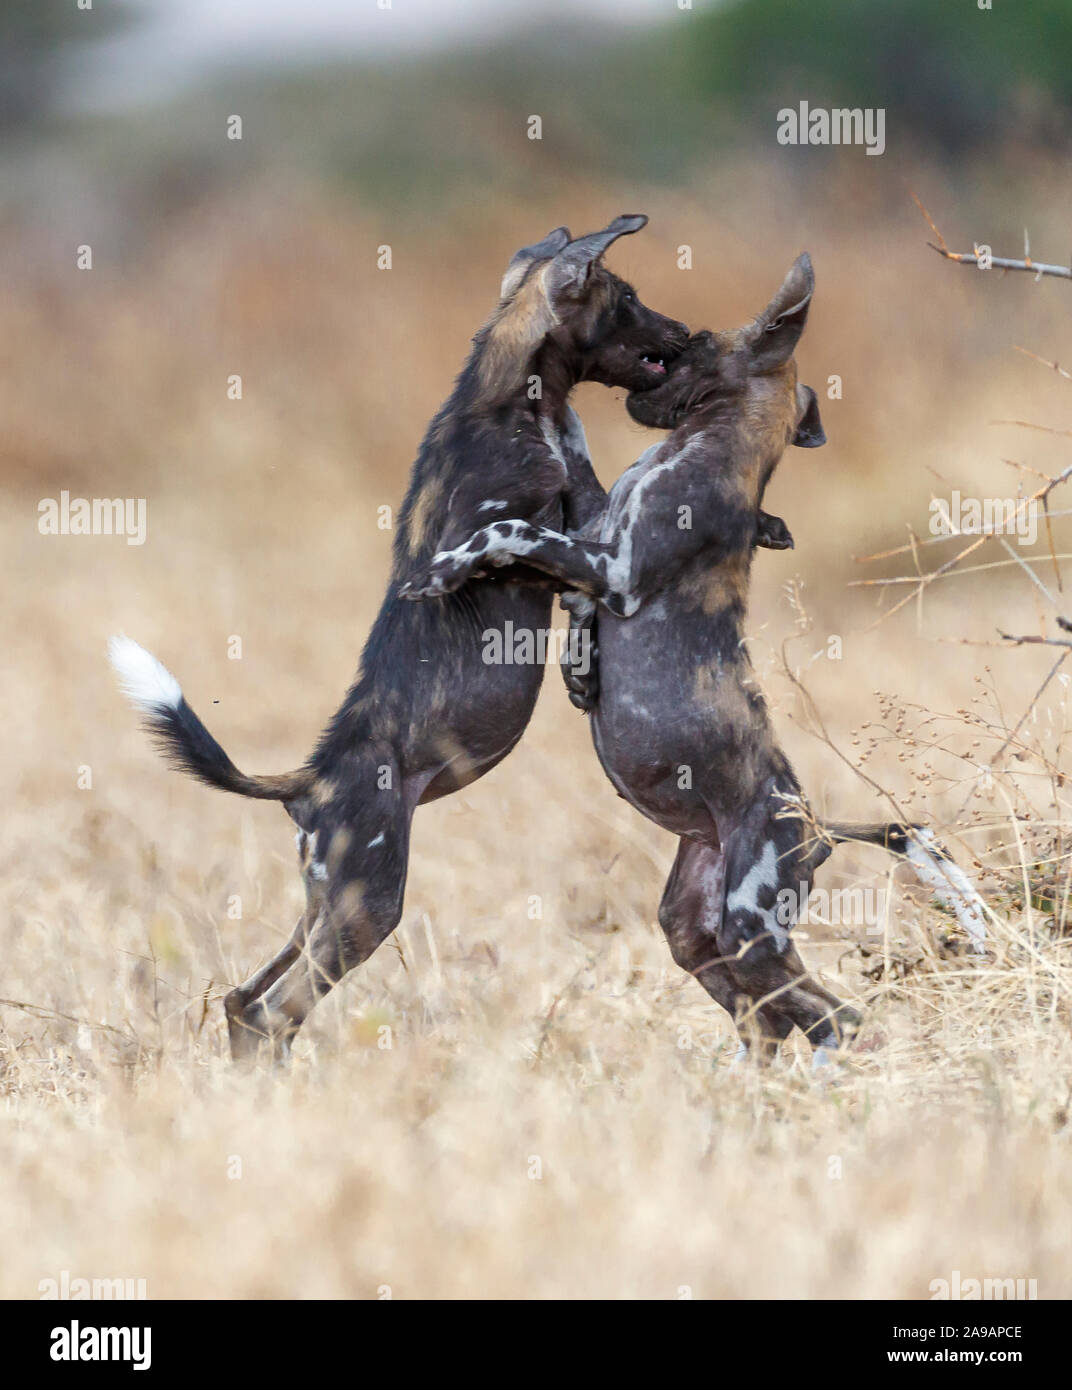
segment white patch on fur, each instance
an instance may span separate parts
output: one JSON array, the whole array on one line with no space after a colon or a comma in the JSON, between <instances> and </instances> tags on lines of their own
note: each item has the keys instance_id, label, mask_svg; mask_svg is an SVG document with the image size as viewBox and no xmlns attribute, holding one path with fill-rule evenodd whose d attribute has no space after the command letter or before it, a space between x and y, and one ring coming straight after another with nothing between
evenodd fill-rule
<instances>
[{"instance_id":1,"label":"white patch on fur","mask_svg":"<svg viewBox=\"0 0 1072 1390\"><path fill-rule=\"evenodd\" d=\"M761 858L752 865L744 879L727 897L727 908L731 911L741 908L753 912L758 911L758 893L762 888L773 886L776 880L777 855L774 843L768 842L764 845Z\"/></svg>"},{"instance_id":2,"label":"white patch on fur","mask_svg":"<svg viewBox=\"0 0 1072 1390\"><path fill-rule=\"evenodd\" d=\"M376 837L368 842L367 848L371 848L381 846L385 841L385 834L382 830Z\"/></svg>"},{"instance_id":3,"label":"white patch on fur","mask_svg":"<svg viewBox=\"0 0 1072 1390\"><path fill-rule=\"evenodd\" d=\"M583 425L578 414L572 407L567 407L565 419L565 427L561 437L561 447L564 453L567 449L583 461L589 459L589 450Z\"/></svg>"},{"instance_id":4,"label":"white patch on fur","mask_svg":"<svg viewBox=\"0 0 1072 1390\"><path fill-rule=\"evenodd\" d=\"M632 716L638 719L649 719L650 713L646 705L636 699L628 690L618 692L618 699L623 709Z\"/></svg>"},{"instance_id":5,"label":"white patch on fur","mask_svg":"<svg viewBox=\"0 0 1072 1390\"><path fill-rule=\"evenodd\" d=\"M486 527L479 530L465 543L453 549L439 552L433 558L433 567L454 567L468 562L471 557L476 557L480 563L501 567L511 564L514 557L527 554L543 541L543 533L557 537L558 533L546 532L546 528L538 528L525 521L513 519L492 524L497 528L509 527L506 533Z\"/></svg>"},{"instance_id":6,"label":"white patch on fur","mask_svg":"<svg viewBox=\"0 0 1072 1390\"><path fill-rule=\"evenodd\" d=\"M818 1045L813 1052L811 1062L811 1073L815 1075L818 1082L825 1085L836 1081L843 1075L844 1069L840 1062L836 1061L836 1049L823 1045Z\"/></svg>"},{"instance_id":7,"label":"white patch on fur","mask_svg":"<svg viewBox=\"0 0 1072 1390\"><path fill-rule=\"evenodd\" d=\"M786 927L779 923L774 908L763 909L757 904L760 890L776 885L778 858L774 842L766 842L760 859L752 865L745 877L726 899L726 912L743 909L761 917L781 952L790 938Z\"/></svg>"},{"instance_id":8,"label":"white patch on fur","mask_svg":"<svg viewBox=\"0 0 1072 1390\"><path fill-rule=\"evenodd\" d=\"M539 422L541 433L548 448L554 458L562 467L566 473L566 464L562 449L562 443L558 432L552 420L545 416L541 416Z\"/></svg>"},{"instance_id":9,"label":"white patch on fur","mask_svg":"<svg viewBox=\"0 0 1072 1390\"><path fill-rule=\"evenodd\" d=\"M118 678L121 690L136 707L149 713L163 709L177 709L183 698L180 684L155 657L137 643L123 635L114 635L109 642L109 658Z\"/></svg>"},{"instance_id":10,"label":"white patch on fur","mask_svg":"<svg viewBox=\"0 0 1072 1390\"><path fill-rule=\"evenodd\" d=\"M621 616L631 617L641 605L641 597L633 593L633 532L640 519L644 495L661 476L683 464L687 465L694 450L694 442L690 441L678 452L660 462L654 462L663 445L652 445L644 452L630 471L636 470L638 476L619 507L607 508L611 534L607 536L605 524L603 539L613 544L615 548L605 556L603 570L610 590L620 597Z\"/></svg>"},{"instance_id":11,"label":"white patch on fur","mask_svg":"<svg viewBox=\"0 0 1072 1390\"><path fill-rule=\"evenodd\" d=\"M708 935L715 939L722 922L722 895L724 884L724 871L721 857L704 863L700 873L700 883L702 894L701 928Z\"/></svg>"},{"instance_id":12,"label":"white patch on fur","mask_svg":"<svg viewBox=\"0 0 1072 1390\"><path fill-rule=\"evenodd\" d=\"M313 860L310 865L310 874L313 879L319 881L325 881L328 877L328 869L326 864L322 861Z\"/></svg>"},{"instance_id":13,"label":"white patch on fur","mask_svg":"<svg viewBox=\"0 0 1072 1390\"><path fill-rule=\"evenodd\" d=\"M508 506L507 500L487 500L478 506L477 511L480 512L495 510L500 510Z\"/></svg>"},{"instance_id":14,"label":"white patch on fur","mask_svg":"<svg viewBox=\"0 0 1072 1390\"><path fill-rule=\"evenodd\" d=\"M934 833L927 828L911 833L908 839L907 857L919 881L931 890L939 904L954 912L958 922L968 935L976 954L984 954L987 932L982 900L970 879L954 861L938 857L930 852L928 846L935 842Z\"/></svg>"}]
</instances>

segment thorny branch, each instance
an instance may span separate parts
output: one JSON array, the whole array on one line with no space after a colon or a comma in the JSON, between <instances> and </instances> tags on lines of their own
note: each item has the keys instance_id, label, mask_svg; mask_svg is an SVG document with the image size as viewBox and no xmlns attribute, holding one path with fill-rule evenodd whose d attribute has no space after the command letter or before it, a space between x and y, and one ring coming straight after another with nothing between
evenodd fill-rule
<instances>
[{"instance_id":1,"label":"thorny branch","mask_svg":"<svg viewBox=\"0 0 1072 1390\"><path fill-rule=\"evenodd\" d=\"M960 568L961 563L990 540L999 538L1014 562L1020 565L1049 604L1056 608L1058 599L1041 580L1030 563L1012 551L999 529L981 534L947 561L927 573L889 578L852 581L853 587L882 587L905 584L911 585L909 592L881 614L870 627L876 627L915 599L921 602L925 592L936 580ZM912 197L937 241L927 243L946 259L963 263L1034 272L1037 277L1046 274L1072 279L1072 269L1033 261L1030 255L1030 244L1026 230L1023 260L982 256L977 245L972 254L953 252L918 197L913 192ZM1027 508L1040 503L1045 513L1048 544L1058 592L1064 593L1050 523L1049 496L1056 488L1072 478L1071 465L1055 476L1041 475L1045 480L1032 494L1019 500L1014 517L1019 520ZM1019 636L1001 633L1002 639L1014 645L1033 644L1072 648L1072 642L1040 636ZM858 558L861 564L910 551L918 566L918 540L911 532L909 544L880 554ZM1072 380L1072 374L1060 366L1021 347L1017 349L1067 379ZM1059 614L1056 622L1063 631L1072 632L1072 624ZM1027 421L1004 421L1025 427L1042 428ZM1050 430L1055 434L1072 434L1072 431Z\"/></svg>"},{"instance_id":2,"label":"thorny branch","mask_svg":"<svg viewBox=\"0 0 1072 1390\"><path fill-rule=\"evenodd\" d=\"M912 196L938 241L926 243L947 260L963 264L980 266L981 262L984 269L992 267L1003 270L1011 270L1034 273L1036 280L1044 276L1072 279L1072 268L1034 261L1031 257L1029 237L1026 227L1024 234L1024 257L1020 259L982 255L977 244L973 246L973 253L960 253L952 251L918 197L913 192Z\"/></svg>"}]
</instances>

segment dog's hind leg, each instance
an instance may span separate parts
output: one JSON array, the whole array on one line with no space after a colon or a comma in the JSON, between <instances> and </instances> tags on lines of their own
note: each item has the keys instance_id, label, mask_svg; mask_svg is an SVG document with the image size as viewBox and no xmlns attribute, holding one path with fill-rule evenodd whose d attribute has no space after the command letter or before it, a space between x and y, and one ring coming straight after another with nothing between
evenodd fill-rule
<instances>
[{"instance_id":1,"label":"dog's hind leg","mask_svg":"<svg viewBox=\"0 0 1072 1390\"><path fill-rule=\"evenodd\" d=\"M300 956L319 909L310 905L303 914L287 944L268 962L240 985L235 987L225 996L224 1007L227 1020L232 1057L236 1060L248 1052L250 1043L256 1048L260 1040L259 1032L247 1037L250 1031L246 1019L249 1006L285 974Z\"/></svg>"},{"instance_id":2,"label":"dog's hind leg","mask_svg":"<svg viewBox=\"0 0 1072 1390\"><path fill-rule=\"evenodd\" d=\"M242 1053L244 1038L235 1034L239 1030L246 1031L243 1021L244 1011L279 979L299 957L323 904L324 886L314 867L314 858L310 846L311 837L300 829L297 836L300 859L306 886L306 907L286 945L270 960L240 985L231 990L225 998L224 1007L229 1029L232 1054L236 1056Z\"/></svg>"},{"instance_id":3,"label":"dog's hind leg","mask_svg":"<svg viewBox=\"0 0 1072 1390\"><path fill-rule=\"evenodd\" d=\"M401 786L396 766L365 757L362 769L344 780L345 796L318 811L314 845L305 873L310 905L294 937L277 959L264 968L264 988L228 1013L233 1056L243 1059L265 1053L275 1060L286 1056L295 1033L315 1004L351 970L365 961L394 929L401 915L408 862L410 824L415 803L428 779L423 777L416 786Z\"/></svg>"},{"instance_id":4,"label":"dog's hind leg","mask_svg":"<svg viewBox=\"0 0 1072 1390\"><path fill-rule=\"evenodd\" d=\"M834 1049L850 1038L861 1022L858 1013L808 975L789 936L800 902L807 900L815 869L830 853L829 845L805 843L800 820L778 815L779 802L771 789L755 801L744 820L726 834L725 903L717 937L721 953L758 1007L773 1006L801 1029L815 1048Z\"/></svg>"},{"instance_id":5,"label":"dog's hind leg","mask_svg":"<svg viewBox=\"0 0 1072 1390\"><path fill-rule=\"evenodd\" d=\"M773 1005L762 1005L754 1009L748 992L736 977L730 964L722 958L718 942L725 892L725 860L722 851L707 844L682 838L659 908L659 920L675 962L695 978L735 1021L747 1019L738 1026L744 1046L762 1061L771 1060L779 1044L791 1032L794 1021Z\"/></svg>"}]
</instances>

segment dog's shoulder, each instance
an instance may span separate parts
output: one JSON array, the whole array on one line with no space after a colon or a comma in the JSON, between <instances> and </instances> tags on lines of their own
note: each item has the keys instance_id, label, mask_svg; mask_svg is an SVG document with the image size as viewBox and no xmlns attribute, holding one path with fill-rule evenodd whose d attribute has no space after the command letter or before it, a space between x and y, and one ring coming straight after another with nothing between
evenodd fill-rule
<instances>
[{"instance_id":1,"label":"dog's shoulder","mask_svg":"<svg viewBox=\"0 0 1072 1390\"><path fill-rule=\"evenodd\" d=\"M702 461L703 450L700 438L687 437L683 439L673 435L649 447L617 481L610 493L610 509L620 516L627 514L635 515L646 507L662 489L668 488L678 493L689 481L695 463Z\"/></svg>"},{"instance_id":2,"label":"dog's shoulder","mask_svg":"<svg viewBox=\"0 0 1072 1390\"><path fill-rule=\"evenodd\" d=\"M626 469L614 483L608 495L608 510L621 512L628 503L638 485L657 467L664 461L667 455L668 440L662 440L646 449L630 467Z\"/></svg>"}]
</instances>

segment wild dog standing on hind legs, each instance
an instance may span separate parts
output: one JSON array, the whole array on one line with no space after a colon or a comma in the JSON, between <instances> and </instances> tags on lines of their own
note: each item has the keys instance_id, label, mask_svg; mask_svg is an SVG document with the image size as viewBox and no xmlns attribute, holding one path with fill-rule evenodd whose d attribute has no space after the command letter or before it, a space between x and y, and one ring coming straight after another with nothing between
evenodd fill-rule
<instances>
[{"instance_id":1,"label":"wild dog standing on hind legs","mask_svg":"<svg viewBox=\"0 0 1072 1390\"><path fill-rule=\"evenodd\" d=\"M521 519L498 520L434 561L404 592L413 598L447 594L485 568L522 559L574 593L569 603L585 619L598 609L600 693L591 714L594 745L617 791L651 819L681 838L658 914L674 959L743 1025L741 1036L769 1056L797 1025L817 1049L836 1049L859 1025L859 1014L807 975L790 936L798 901L806 901L814 874L839 840L878 843L909 858L924 883L951 898L977 946L984 932L977 894L928 830L899 823L872 825L820 824L811 815L792 767L778 746L745 644L744 625L752 553L759 526L793 544L782 524L759 511L767 484L788 443L812 448L825 442L814 392L798 384L794 352L804 328L814 286L810 260L802 255L763 314L739 332L695 334L662 385L627 402L634 420L673 433L647 451L615 484L600 515L572 539Z\"/></svg>"},{"instance_id":2,"label":"wild dog standing on hind legs","mask_svg":"<svg viewBox=\"0 0 1072 1390\"><path fill-rule=\"evenodd\" d=\"M126 638L113 639L112 656L122 682L172 763L210 785L251 797L281 801L295 822L308 905L288 945L225 1000L233 1056L254 1055L261 1046L280 1056L314 1004L388 936L400 918L407 870L410 823L415 807L467 785L496 765L516 745L529 721L543 677L542 664L484 664L482 634L511 622L536 632L550 625L553 588L517 587L510 572L439 605L400 603L400 587L438 550L457 544L492 515L520 516L557 530L579 527L602 505L604 494L592 470L580 421L567 403L571 389L584 379L639 392L658 383L688 338L686 327L643 306L631 287L600 264L615 239L644 227L646 216L620 216L603 231L572 240L564 227L515 255L504 277L499 307L474 339L473 349L448 401L433 420L420 450L399 520L388 592L365 648L359 675L304 768L277 777L249 777L239 771L184 700L178 682L148 653Z\"/></svg>"}]
</instances>

